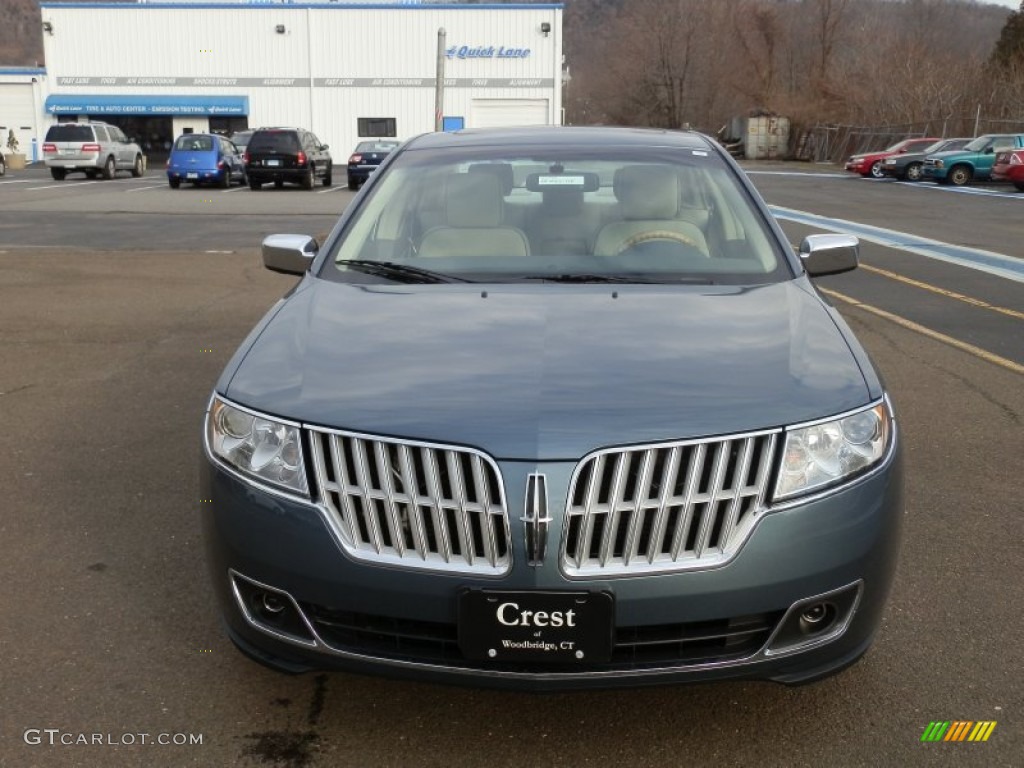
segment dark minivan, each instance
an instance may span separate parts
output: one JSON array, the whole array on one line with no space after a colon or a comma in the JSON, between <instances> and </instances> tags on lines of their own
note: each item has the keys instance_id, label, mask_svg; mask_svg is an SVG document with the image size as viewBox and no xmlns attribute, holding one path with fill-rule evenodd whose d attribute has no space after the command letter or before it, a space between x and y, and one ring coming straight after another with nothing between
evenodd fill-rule
<instances>
[{"instance_id":1,"label":"dark minivan","mask_svg":"<svg viewBox=\"0 0 1024 768\"><path fill-rule=\"evenodd\" d=\"M249 185L252 190L259 190L264 183L273 182L278 189L286 182L298 184L306 189L312 189L317 178L321 179L324 186L332 186L332 159L328 151L328 145L324 144L311 132L300 128L261 128L254 132L246 148L244 158Z\"/></svg>"}]
</instances>

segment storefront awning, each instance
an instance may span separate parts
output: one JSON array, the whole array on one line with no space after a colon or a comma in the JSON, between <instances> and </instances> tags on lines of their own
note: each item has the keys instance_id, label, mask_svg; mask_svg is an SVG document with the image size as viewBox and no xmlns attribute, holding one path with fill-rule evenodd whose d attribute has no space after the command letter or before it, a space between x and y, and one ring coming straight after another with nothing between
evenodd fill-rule
<instances>
[{"instance_id":1,"label":"storefront awning","mask_svg":"<svg viewBox=\"0 0 1024 768\"><path fill-rule=\"evenodd\" d=\"M249 111L248 96L172 95L110 95L53 94L47 97L45 104L46 112L52 114L163 115L247 115Z\"/></svg>"}]
</instances>

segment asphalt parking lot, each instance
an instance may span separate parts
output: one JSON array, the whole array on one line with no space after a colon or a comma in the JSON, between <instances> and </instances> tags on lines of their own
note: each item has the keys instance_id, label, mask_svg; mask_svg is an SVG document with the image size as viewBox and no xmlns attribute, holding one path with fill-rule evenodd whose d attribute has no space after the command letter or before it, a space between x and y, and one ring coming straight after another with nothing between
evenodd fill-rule
<instances>
[{"instance_id":1,"label":"asphalt parking lot","mask_svg":"<svg viewBox=\"0 0 1024 768\"><path fill-rule=\"evenodd\" d=\"M785 166L758 165L752 177L793 240L828 226L871 225L860 271L820 281L878 364L893 394L907 461L907 511L899 570L881 633L863 661L836 677L801 689L746 682L543 696L444 687L334 673L284 678L237 654L220 629L204 565L197 484L202 411L219 372L251 327L295 279L261 269L256 246L270 232L325 233L353 196L347 189L170 189L156 168L140 179L54 182L38 167L0 180L0 406L6 439L0 462L6 498L0 518L4 619L0 629L0 760L2 766L328 766L421 768L629 766L1019 766L1024 764L1023 583L1019 575L1024 526L1024 275L1014 278L1024 261L1024 196L993 190L958 191L867 180ZM986 743L921 743L924 728L934 720L997 721Z\"/></svg>"}]
</instances>

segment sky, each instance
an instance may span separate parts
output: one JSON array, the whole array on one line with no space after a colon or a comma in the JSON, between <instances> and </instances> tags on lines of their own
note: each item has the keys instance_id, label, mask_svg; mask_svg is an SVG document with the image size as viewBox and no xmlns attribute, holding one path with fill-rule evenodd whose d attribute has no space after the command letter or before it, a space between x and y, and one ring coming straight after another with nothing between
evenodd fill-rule
<instances>
[{"instance_id":1,"label":"sky","mask_svg":"<svg viewBox=\"0 0 1024 768\"><path fill-rule=\"evenodd\" d=\"M1018 10L1020 7L1020 0L983 0L991 4L992 4L1001 6L1015 10Z\"/></svg>"}]
</instances>

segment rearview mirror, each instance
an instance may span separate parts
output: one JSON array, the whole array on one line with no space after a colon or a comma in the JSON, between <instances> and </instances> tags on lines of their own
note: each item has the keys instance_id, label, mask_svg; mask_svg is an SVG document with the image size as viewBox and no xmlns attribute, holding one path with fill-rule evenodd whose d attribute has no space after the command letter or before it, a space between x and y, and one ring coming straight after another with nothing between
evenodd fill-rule
<instances>
[{"instance_id":1,"label":"rearview mirror","mask_svg":"<svg viewBox=\"0 0 1024 768\"><path fill-rule=\"evenodd\" d=\"M821 234L806 236L799 247L799 256L809 276L814 277L841 273L853 270L858 266L859 250L859 240L855 236L843 234Z\"/></svg>"},{"instance_id":2,"label":"rearview mirror","mask_svg":"<svg viewBox=\"0 0 1024 768\"><path fill-rule=\"evenodd\" d=\"M287 274L303 275L308 270L319 249L319 245L315 239L307 235L289 234L277 234L266 237L263 241L261 249L264 266L269 270Z\"/></svg>"}]
</instances>

